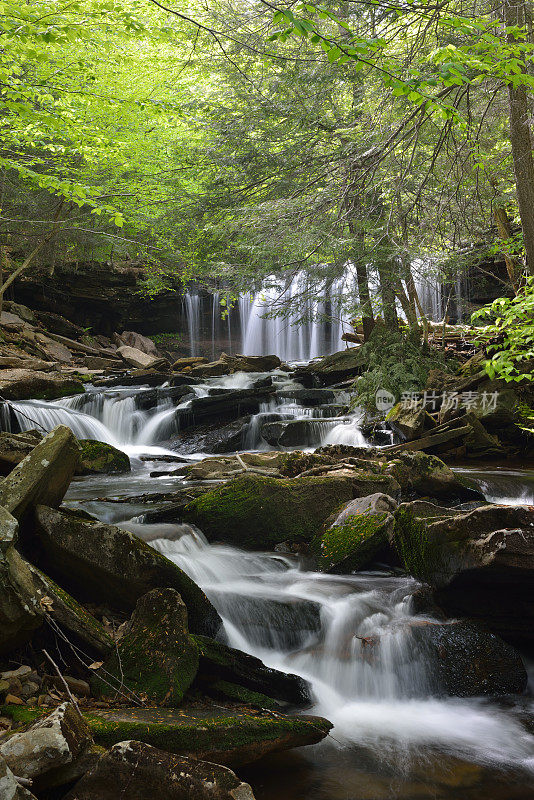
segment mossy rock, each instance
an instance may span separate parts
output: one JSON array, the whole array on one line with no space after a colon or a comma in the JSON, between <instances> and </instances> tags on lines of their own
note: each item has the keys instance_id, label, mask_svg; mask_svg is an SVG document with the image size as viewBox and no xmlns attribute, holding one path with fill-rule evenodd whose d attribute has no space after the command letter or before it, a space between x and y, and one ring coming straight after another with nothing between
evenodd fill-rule
<instances>
[{"instance_id":1,"label":"mossy rock","mask_svg":"<svg viewBox=\"0 0 534 800\"><path fill-rule=\"evenodd\" d=\"M221 540L247 549L258 550L271 548L278 543L286 541L294 542L309 541L318 534L326 520L333 512L347 503L353 496L351 481L345 478L325 477L310 477L293 480L273 478L250 474L241 476L197 498L185 508L184 517L199 527L210 541Z\"/></svg>"},{"instance_id":2,"label":"mossy rock","mask_svg":"<svg viewBox=\"0 0 534 800\"><path fill-rule=\"evenodd\" d=\"M252 713L250 709L239 707L217 708L183 708L177 709L141 708L100 710L85 715L96 743L105 747L127 740L141 741L163 750L228 765L249 763L269 753L319 742L327 735L332 726L328 720L318 717L305 717Z\"/></svg>"},{"instance_id":3,"label":"mossy rock","mask_svg":"<svg viewBox=\"0 0 534 800\"><path fill-rule=\"evenodd\" d=\"M412 511L405 506L400 506L395 514L394 545L404 567L409 574L425 582L431 582L435 566L436 556L434 552L433 542L429 538L425 521L416 517Z\"/></svg>"},{"instance_id":4,"label":"mossy rock","mask_svg":"<svg viewBox=\"0 0 534 800\"><path fill-rule=\"evenodd\" d=\"M131 468L130 460L127 454L109 444L93 440L81 439L79 442L81 450L81 456L76 474L80 475L99 474L113 474L130 472Z\"/></svg>"},{"instance_id":5,"label":"mossy rock","mask_svg":"<svg viewBox=\"0 0 534 800\"><path fill-rule=\"evenodd\" d=\"M147 695L148 701L172 707L178 704L196 676L199 660L198 649L193 639L187 633L187 610L178 592L169 588L152 590L138 601L128 631L118 643L117 649L105 664L106 684L96 676L91 682L93 691L97 696L109 696L114 694L109 685L110 680L114 686L125 686L139 695Z\"/></svg>"},{"instance_id":6,"label":"mossy rock","mask_svg":"<svg viewBox=\"0 0 534 800\"><path fill-rule=\"evenodd\" d=\"M283 476L291 478L295 477L301 473L310 469L321 466L327 466L335 464L339 459L325 454L309 453L298 450L281 454L279 470Z\"/></svg>"},{"instance_id":7,"label":"mossy rock","mask_svg":"<svg viewBox=\"0 0 534 800\"><path fill-rule=\"evenodd\" d=\"M387 512L376 514L360 513L350 516L344 523L330 527L322 537L319 549L319 567L322 571L331 572L349 572L361 569L369 564L382 548L387 545L388 522L391 517Z\"/></svg>"}]
</instances>

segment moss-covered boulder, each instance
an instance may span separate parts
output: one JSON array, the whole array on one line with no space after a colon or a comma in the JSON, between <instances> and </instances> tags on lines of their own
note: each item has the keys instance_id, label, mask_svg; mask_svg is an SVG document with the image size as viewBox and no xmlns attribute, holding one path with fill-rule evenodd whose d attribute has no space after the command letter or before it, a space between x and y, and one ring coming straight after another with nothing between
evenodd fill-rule
<instances>
[{"instance_id":1,"label":"moss-covered boulder","mask_svg":"<svg viewBox=\"0 0 534 800\"><path fill-rule=\"evenodd\" d=\"M176 565L131 533L116 527L99 522L82 519L75 514L38 506L35 512L35 530L39 544L39 566L78 599L108 603L118 608L132 611L139 598L154 588L170 587L179 592L187 607L191 631L212 635L221 627L220 617L202 590Z\"/></svg>"},{"instance_id":2,"label":"moss-covered boulder","mask_svg":"<svg viewBox=\"0 0 534 800\"><path fill-rule=\"evenodd\" d=\"M131 470L130 460L127 454L109 444L93 440L81 439L79 443L81 450L81 456L76 474L80 475L125 473Z\"/></svg>"},{"instance_id":3,"label":"moss-covered boulder","mask_svg":"<svg viewBox=\"0 0 534 800\"><path fill-rule=\"evenodd\" d=\"M482 494L477 490L467 487L441 459L436 456L427 454L420 451L413 451L399 454L385 465L385 472L395 478L400 485L405 497L411 493L447 499L484 499Z\"/></svg>"},{"instance_id":4,"label":"moss-covered boulder","mask_svg":"<svg viewBox=\"0 0 534 800\"><path fill-rule=\"evenodd\" d=\"M15 466L19 464L41 440L44 436L36 429L16 434L5 431L0 432L0 474L5 475L9 474Z\"/></svg>"},{"instance_id":5,"label":"moss-covered boulder","mask_svg":"<svg viewBox=\"0 0 534 800\"><path fill-rule=\"evenodd\" d=\"M252 712L249 708L239 706L227 707L183 706L179 709L145 708L104 709L85 714L95 740L98 744L107 747L126 740L135 740L144 742L165 751L232 766L252 762L269 753L317 743L327 735L333 724L321 717L288 715Z\"/></svg>"},{"instance_id":6,"label":"moss-covered boulder","mask_svg":"<svg viewBox=\"0 0 534 800\"><path fill-rule=\"evenodd\" d=\"M353 498L351 481L343 478L325 477L311 477L294 480L273 478L250 474L246 474L199 497L187 506L184 513L185 518L199 527L210 541L221 540L248 549L268 549L283 541L297 542L310 540L317 534L328 517Z\"/></svg>"},{"instance_id":7,"label":"moss-covered boulder","mask_svg":"<svg viewBox=\"0 0 534 800\"><path fill-rule=\"evenodd\" d=\"M81 646L95 656L106 656L115 646L113 640L106 631L103 625L76 600L49 577L32 565L28 565L40 604L46 609L46 613L60 628L64 632L68 633L76 645Z\"/></svg>"},{"instance_id":8,"label":"moss-covered boulder","mask_svg":"<svg viewBox=\"0 0 534 800\"><path fill-rule=\"evenodd\" d=\"M199 670L195 684L205 692L215 686L222 690L221 684L224 683L226 695L234 694L234 699L240 699L244 702L257 702L261 695L295 707L310 705L311 697L308 685L302 678L267 667L260 659L204 636L193 636L200 655ZM242 693L238 695L238 688Z\"/></svg>"},{"instance_id":9,"label":"moss-covered boulder","mask_svg":"<svg viewBox=\"0 0 534 800\"><path fill-rule=\"evenodd\" d=\"M10 473L0 484L0 504L20 521L27 515L32 507L40 503L55 507L60 504L76 470L80 453L78 443L71 430L65 426L58 426L38 443L31 451Z\"/></svg>"},{"instance_id":10,"label":"moss-covered boulder","mask_svg":"<svg viewBox=\"0 0 534 800\"><path fill-rule=\"evenodd\" d=\"M39 601L39 597L28 565L15 549L18 532L18 521L5 509L0 506L0 654L14 649L28 640L36 629L42 624L44 617Z\"/></svg>"},{"instance_id":11,"label":"moss-covered boulder","mask_svg":"<svg viewBox=\"0 0 534 800\"><path fill-rule=\"evenodd\" d=\"M351 501L342 511L316 544L319 560L319 568L325 572L344 573L360 569L367 566L383 551L388 547L388 538L394 527L394 518L392 514L397 506L396 501L388 495L377 493L369 496Z\"/></svg>"},{"instance_id":12,"label":"moss-covered boulder","mask_svg":"<svg viewBox=\"0 0 534 800\"><path fill-rule=\"evenodd\" d=\"M165 800L255 800L249 785L240 781L231 770L220 765L167 753L144 743L130 740L114 745L76 785L68 794L64 800L116 800L120 798L135 800L151 800L162 793L163 786Z\"/></svg>"},{"instance_id":13,"label":"moss-covered boulder","mask_svg":"<svg viewBox=\"0 0 534 800\"><path fill-rule=\"evenodd\" d=\"M434 587L437 603L450 615L467 616L481 621L507 641L530 644L534 641L534 611L532 603L534 588L534 508L527 506L510 506L488 505L460 514L445 515L438 510L439 516L425 518L417 515L417 509L410 508L411 504L402 504L395 514L394 543L400 557L408 572Z\"/></svg>"},{"instance_id":14,"label":"moss-covered boulder","mask_svg":"<svg viewBox=\"0 0 534 800\"><path fill-rule=\"evenodd\" d=\"M411 441L420 437L425 431L435 427L436 423L427 411L423 408L418 408L412 409L401 402L396 404L386 416L386 420L394 431L400 434L403 440L407 441Z\"/></svg>"},{"instance_id":15,"label":"moss-covered boulder","mask_svg":"<svg viewBox=\"0 0 534 800\"><path fill-rule=\"evenodd\" d=\"M98 696L114 695L110 682L116 687L126 686L128 690L147 696L149 702L165 706L177 706L194 679L198 669L198 649L193 639L189 636L187 624L187 609L180 596L173 588L153 589L138 601L127 632L120 640L115 651L105 663L106 683L102 682L97 675L92 682L93 692Z\"/></svg>"}]
</instances>

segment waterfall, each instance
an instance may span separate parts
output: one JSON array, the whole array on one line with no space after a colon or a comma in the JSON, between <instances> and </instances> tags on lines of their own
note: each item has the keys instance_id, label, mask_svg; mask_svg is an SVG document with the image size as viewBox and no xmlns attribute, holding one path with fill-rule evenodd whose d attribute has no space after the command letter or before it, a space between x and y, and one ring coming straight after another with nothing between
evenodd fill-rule
<instances>
[{"instance_id":1,"label":"waterfall","mask_svg":"<svg viewBox=\"0 0 534 800\"><path fill-rule=\"evenodd\" d=\"M198 348L198 344L200 337L201 313L201 295L197 292L187 292L185 296L186 317L188 325L190 352L191 357L199 356Z\"/></svg>"},{"instance_id":2,"label":"waterfall","mask_svg":"<svg viewBox=\"0 0 534 800\"><path fill-rule=\"evenodd\" d=\"M534 738L521 723L521 714L486 700L443 697L430 659L412 632L412 626L435 622L431 617L413 616L411 595L420 586L414 579L377 573L359 573L349 576L332 576L299 570L296 560L291 556L244 552L227 545L209 545L199 531L182 526L176 535L151 525L140 526L126 522L122 526L142 535L152 546L183 569L204 590L223 618L226 637L230 645L263 659L266 665L302 676L311 683L314 699L313 712L326 716L335 724L331 746L365 748L380 760L405 772L412 761L432 751L486 765L533 769Z\"/></svg>"}]
</instances>

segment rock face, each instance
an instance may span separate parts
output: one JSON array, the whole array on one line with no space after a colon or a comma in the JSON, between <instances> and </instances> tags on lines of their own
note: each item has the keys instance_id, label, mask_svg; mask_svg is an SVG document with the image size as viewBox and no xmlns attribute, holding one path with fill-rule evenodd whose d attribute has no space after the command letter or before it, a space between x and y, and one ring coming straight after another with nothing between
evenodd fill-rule
<instances>
[{"instance_id":1,"label":"rock face","mask_svg":"<svg viewBox=\"0 0 534 800\"><path fill-rule=\"evenodd\" d=\"M79 444L81 449L81 456L77 472L78 475L98 474L112 474L129 472L131 468L130 460L127 454L109 444L92 440L79 440Z\"/></svg>"},{"instance_id":2,"label":"rock face","mask_svg":"<svg viewBox=\"0 0 534 800\"><path fill-rule=\"evenodd\" d=\"M28 565L15 549L18 532L18 521L5 509L0 506L0 653L7 652L17 647L29 639L35 630L43 622L43 613L39 604L39 598Z\"/></svg>"},{"instance_id":3,"label":"rock face","mask_svg":"<svg viewBox=\"0 0 534 800\"><path fill-rule=\"evenodd\" d=\"M204 636L192 636L197 645L200 657L197 681L203 687L216 685L223 681L228 685L241 687L250 693L259 694L296 707L300 707L310 704L311 698L308 685L302 678L267 667L259 659Z\"/></svg>"},{"instance_id":4,"label":"rock face","mask_svg":"<svg viewBox=\"0 0 534 800\"><path fill-rule=\"evenodd\" d=\"M58 426L38 443L33 449L12 471L0 484L0 504L19 520L26 515L30 507L40 503L55 507L61 502L78 465L80 451L76 439L70 429L64 426Z\"/></svg>"},{"instance_id":5,"label":"rock face","mask_svg":"<svg viewBox=\"0 0 534 800\"><path fill-rule=\"evenodd\" d=\"M125 684L129 690L146 694L151 703L167 706L175 706L180 702L196 675L198 667L198 650L194 641L189 637L187 625L187 610L179 594L173 588L153 589L138 601L127 632L119 641L116 651L104 665L107 672L106 679L110 680L110 675L116 679L116 685ZM96 676L93 682L93 688L102 696L110 693L109 685L101 683Z\"/></svg>"},{"instance_id":6,"label":"rock face","mask_svg":"<svg viewBox=\"0 0 534 800\"><path fill-rule=\"evenodd\" d=\"M530 644L534 639L534 612L531 600L534 589L534 508L526 506L511 506L488 505L463 514L443 515L426 520L418 518L408 504L397 509L394 539L397 550L407 570L436 589L436 599L441 607L450 614L468 616L485 622L490 629L509 641Z\"/></svg>"},{"instance_id":7,"label":"rock face","mask_svg":"<svg viewBox=\"0 0 534 800\"><path fill-rule=\"evenodd\" d=\"M33 794L19 784L3 758L0 754L0 797L4 800L36 800Z\"/></svg>"},{"instance_id":8,"label":"rock face","mask_svg":"<svg viewBox=\"0 0 534 800\"><path fill-rule=\"evenodd\" d=\"M401 435L403 440L410 441L419 438L425 431L435 427L435 422L425 409L421 408L413 409L405 408L402 403L398 403L394 407L388 414L386 418L392 429Z\"/></svg>"},{"instance_id":9,"label":"rock face","mask_svg":"<svg viewBox=\"0 0 534 800\"><path fill-rule=\"evenodd\" d=\"M438 693L461 697L488 695L521 694L526 690L528 680L526 671L519 653L499 637L465 621L412 624L411 629L412 636L429 664L433 689Z\"/></svg>"},{"instance_id":10,"label":"rock face","mask_svg":"<svg viewBox=\"0 0 534 800\"><path fill-rule=\"evenodd\" d=\"M322 536L319 545L319 565L322 570L329 572L345 573L366 567L388 544L388 538L393 530L395 521L393 515L398 503L386 494L376 493L369 496L353 500L346 505L334 522Z\"/></svg>"},{"instance_id":11,"label":"rock face","mask_svg":"<svg viewBox=\"0 0 534 800\"><path fill-rule=\"evenodd\" d=\"M125 739L136 739L166 751L233 766L252 762L271 752L281 751L319 742L327 735L332 726L326 719L318 717L262 714L241 706L225 707L218 705L211 707L183 707L179 709L135 708L100 710L85 714L96 743L109 747Z\"/></svg>"},{"instance_id":12,"label":"rock face","mask_svg":"<svg viewBox=\"0 0 534 800\"><path fill-rule=\"evenodd\" d=\"M160 357L155 343L151 339L134 331L123 331L118 338L117 344L121 343L119 346L123 344L139 350L144 353L156 357Z\"/></svg>"},{"instance_id":13,"label":"rock face","mask_svg":"<svg viewBox=\"0 0 534 800\"><path fill-rule=\"evenodd\" d=\"M312 419L300 419L298 420L268 422L262 425L261 430L261 434L267 443L276 447L307 446L312 446L317 444L321 437L322 430L326 430L323 422Z\"/></svg>"},{"instance_id":14,"label":"rock face","mask_svg":"<svg viewBox=\"0 0 534 800\"><path fill-rule=\"evenodd\" d=\"M178 756L162 751L141 742L131 740L118 743L111 748L68 794L65 800L115 800L123 796L133 800L152 800L163 791L166 800L255 800L249 785L240 781L231 770L220 765Z\"/></svg>"},{"instance_id":15,"label":"rock face","mask_svg":"<svg viewBox=\"0 0 534 800\"><path fill-rule=\"evenodd\" d=\"M179 568L144 542L125 530L101 523L82 520L74 515L53 510L44 506L38 506L35 513L36 531L43 549L43 568L76 596L100 602L104 600L122 608L133 609L138 599L154 588L171 587L180 593L188 609L190 628L195 632L211 634L216 632L221 625L219 616L200 588Z\"/></svg>"},{"instance_id":16,"label":"rock face","mask_svg":"<svg viewBox=\"0 0 534 800\"><path fill-rule=\"evenodd\" d=\"M296 542L310 540L317 534L328 517L353 497L351 483L343 478L313 477L296 480L273 478L250 474L245 474L214 490L206 493L189 504L184 511L187 520L196 524L210 540L223 540L235 545L251 549L272 548L275 544L285 541Z\"/></svg>"},{"instance_id":17,"label":"rock face","mask_svg":"<svg viewBox=\"0 0 534 800\"><path fill-rule=\"evenodd\" d=\"M14 774L23 778L34 779L56 768L72 762L92 741L91 733L87 724L72 704L64 703L48 716L34 723L23 731L12 735L0 745L0 753Z\"/></svg>"},{"instance_id":18,"label":"rock face","mask_svg":"<svg viewBox=\"0 0 534 800\"><path fill-rule=\"evenodd\" d=\"M44 372L27 369L5 369L0 371L0 395L8 400L40 399L51 400L66 396L83 393L85 391L82 383L72 378L68 378L56 373Z\"/></svg>"}]
</instances>

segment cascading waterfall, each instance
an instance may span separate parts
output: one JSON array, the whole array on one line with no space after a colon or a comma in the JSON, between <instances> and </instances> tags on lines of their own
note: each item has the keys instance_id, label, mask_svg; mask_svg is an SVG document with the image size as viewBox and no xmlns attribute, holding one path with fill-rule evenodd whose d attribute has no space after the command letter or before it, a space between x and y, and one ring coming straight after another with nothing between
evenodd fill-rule
<instances>
[{"instance_id":1,"label":"cascading waterfall","mask_svg":"<svg viewBox=\"0 0 534 800\"><path fill-rule=\"evenodd\" d=\"M151 545L176 563L201 586L221 614L229 644L257 656L271 667L298 674L311 682L315 699L314 712L327 716L334 724L334 743L341 747L365 747L378 759L407 770L411 757L419 757L426 748L481 764L534 771L534 739L513 712L479 699L441 699L432 664L412 633L412 625L433 622L431 617L413 616L411 596L419 584L412 578L398 578L378 573L361 573L350 576L332 576L299 570L294 558L274 554L248 553L224 545L209 545L199 531L181 525L178 537L170 538L167 532L150 525L132 525L126 522L123 526L151 540Z\"/></svg>"}]
</instances>

